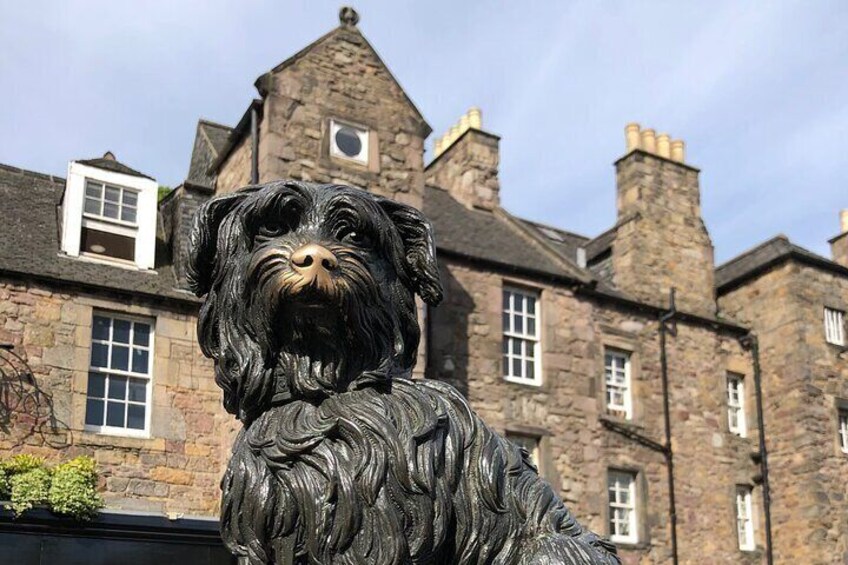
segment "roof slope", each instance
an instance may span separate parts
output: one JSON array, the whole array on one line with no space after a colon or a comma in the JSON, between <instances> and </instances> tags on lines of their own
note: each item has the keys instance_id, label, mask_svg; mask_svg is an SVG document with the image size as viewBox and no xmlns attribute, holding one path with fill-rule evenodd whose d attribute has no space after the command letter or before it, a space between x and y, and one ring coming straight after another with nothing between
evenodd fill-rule
<instances>
[{"instance_id":1,"label":"roof slope","mask_svg":"<svg viewBox=\"0 0 848 565\"><path fill-rule=\"evenodd\" d=\"M210 189L214 188L214 176L208 173L212 165L227 145L233 129L225 125L202 119L198 121L195 139L190 162L189 170L186 180L192 184Z\"/></svg>"},{"instance_id":2,"label":"roof slope","mask_svg":"<svg viewBox=\"0 0 848 565\"><path fill-rule=\"evenodd\" d=\"M776 266L787 260L794 260L843 275L848 276L848 268L793 243L785 235L781 234L772 238L728 261L716 268L716 286L718 293L726 292L738 286L747 280Z\"/></svg>"},{"instance_id":3,"label":"roof slope","mask_svg":"<svg viewBox=\"0 0 848 565\"><path fill-rule=\"evenodd\" d=\"M506 268L514 268L574 280L585 280L591 276L588 272L559 260L551 253L545 253L539 245L504 217L488 212L469 209L457 201L447 191L429 185L425 190L423 211L433 224L437 246L440 250L497 264ZM515 220L526 225L527 221Z\"/></svg>"},{"instance_id":4,"label":"roof slope","mask_svg":"<svg viewBox=\"0 0 848 565\"><path fill-rule=\"evenodd\" d=\"M136 170L112 158L102 157L103 158L98 158L83 160L77 160L76 162L89 166L118 173L155 180L151 177Z\"/></svg>"},{"instance_id":5,"label":"roof slope","mask_svg":"<svg viewBox=\"0 0 848 565\"><path fill-rule=\"evenodd\" d=\"M172 270L169 265L154 272L144 272L98 262L90 262L65 256L59 250L58 204L65 187L64 179L0 164L0 197L4 205L4 216L0 226L0 271L8 273L98 287L124 292L191 301L197 301L190 293L176 289Z\"/></svg>"}]
</instances>

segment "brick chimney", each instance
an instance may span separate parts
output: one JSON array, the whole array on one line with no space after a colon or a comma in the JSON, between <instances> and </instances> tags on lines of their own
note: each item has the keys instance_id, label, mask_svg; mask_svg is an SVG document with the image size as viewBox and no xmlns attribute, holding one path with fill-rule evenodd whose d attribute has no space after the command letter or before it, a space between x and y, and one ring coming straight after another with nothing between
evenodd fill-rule
<instances>
[{"instance_id":1,"label":"brick chimney","mask_svg":"<svg viewBox=\"0 0 848 565\"><path fill-rule=\"evenodd\" d=\"M715 315L714 270L713 246L701 216L700 205L699 170L685 163L685 144L664 133L657 135L653 129L641 129L638 124L630 124L625 128L626 154L615 163L617 184L617 233L612 247L613 279L618 288L639 300L662 307L667 307L670 288L675 287L677 307L682 311L708 316Z\"/></svg>"},{"instance_id":2,"label":"brick chimney","mask_svg":"<svg viewBox=\"0 0 848 565\"><path fill-rule=\"evenodd\" d=\"M832 260L848 268L848 209L843 209L840 213L840 234L829 240L831 247Z\"/></svg>"},{"instance_id":3,"label":"brick chimney","mask_svg":"<svg viewBox=\"0 0 848 565\"><path fill-rule=\"evenodd\" d=\"M434 146L434 159L427 167L425 173L426 182L445 189L466 207L492 211L500 205L498 172L499 154L499 136L483 131L481 111L477 108L472 108L443 136L436 140Z\"/></svg>"}]
</instances>

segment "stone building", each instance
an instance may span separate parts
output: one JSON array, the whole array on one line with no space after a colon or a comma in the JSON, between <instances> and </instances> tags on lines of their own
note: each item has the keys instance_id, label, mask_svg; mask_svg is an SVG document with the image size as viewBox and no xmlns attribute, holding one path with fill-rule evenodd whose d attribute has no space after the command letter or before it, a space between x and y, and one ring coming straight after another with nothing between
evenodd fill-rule
<instances>
[{"instance_id":1,"label":"stone building","mask_svg":"<svg viewBox=\"0 0 848 565\"><path fill-rule=\"evenodd\" d=\"M24 359L35 377L17 393L50 400L36 409L24 401L1 413L0 453L31 452L55 461L86 453L97 460L108 511L160 513L187 530L214 528L219 481L237 423L222 408L209 361L201 356L194 331L199 300L186 290L186 245L192 213L210 196L279 177L350 184L420 207L434 224L445 293L444 304L420 313L426 329L416 371L420 377L445 380L460 389L489 424L524 446L583 523L615 541L625 563L729 563L840 563L848 561L848 375L844 313L848 308L848 214L834 240L832 261L777 237L718 267L700 209L699 170L686 161L683 142L632 124L625 129L625 153L615 162L616 224L594 239L513 216L500 205L499 137L483 128L481 112L474 108L437 142L428 164L423 149L432 129L359 29L355 12L342 10L341 25L256 79L257 95L235 127L200 120L185 182L156 204L157 182L106 154L103 158L71 161L65 179L1 165L0 340Z\"/></svg>"}]
</instances>

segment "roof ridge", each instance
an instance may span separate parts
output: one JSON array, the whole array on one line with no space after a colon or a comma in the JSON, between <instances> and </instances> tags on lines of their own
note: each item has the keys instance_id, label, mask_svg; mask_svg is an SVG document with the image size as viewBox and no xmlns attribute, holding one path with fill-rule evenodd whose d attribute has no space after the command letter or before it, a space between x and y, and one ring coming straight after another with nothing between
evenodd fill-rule
<instances>
[{"instance_id":1,"label":"roof ridge","mask_svg":"<svg viewBox=\"0 0 848 565\"><path fill-rule=\"evenodd\" d=\"M200 123L208 125L222 129L226 129L231 130L234 128L225 124L204 118L199 118L198 121L199 125Z\"/></svg>"},{"instance_id":2,"label":"roof ridge","mask_svg":"<svg viewBox=\"0 0 848 565\"><path fill-rule=\"evenodd\" d=\"M22 168L7 164L0 163L0 169L8 170L8 171L34 177L43 178L56 183L64 184L66 180L65 178L49 174Z\"/></svg>"},{"instance_id":3,"label":"roof ridge","mask_svg":"<svg viewBox=\"0 0 848 565\"><path fill-rule=\"evenodd\" d=\"M546 228L550 229L583 239L590 241L592 238L563 228L557 227L553 225L517 216L512 216L519 220L530 223L538 227Z\"/></svg>"},{"instance_id":4,"label":"roof ridge","mask_svg":"<svg viewBox=\"0 0 848 565\"><path fill-rule=\"evenodd\" d=\"M785 234L781 233L774 236L745 250L728 260L715 267L716 271L727 267L762 249L779 241L784 241L790 245L795 245Z\"/></svg>"}]
</instances>

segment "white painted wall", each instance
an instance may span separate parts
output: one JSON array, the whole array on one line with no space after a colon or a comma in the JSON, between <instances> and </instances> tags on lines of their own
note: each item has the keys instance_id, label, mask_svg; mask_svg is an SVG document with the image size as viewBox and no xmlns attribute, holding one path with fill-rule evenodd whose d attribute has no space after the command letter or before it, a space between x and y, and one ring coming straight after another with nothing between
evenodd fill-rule
<instances>
[{"instance_id":1,"label":"white painted wall","mask_svg":"<svg viewBox=\"0 0 848 565\"><path fill-rule=\"evenodd\" d=\"M108 171L71 161L68 166L68 170L62 210L62 231L61 250L68 255L76 257L80 255L80 240L83 216L84 193L86 178L132 189L138 192L137 227L135 249L135 265L141 269L153 269L155 265L155 254L157 211L158 184L155 180ZM128 233L125 225L114 223L116 233ZM102 226L112 224L108 220L99 219L96 223Z\"/></svg>"}]
</instances>

